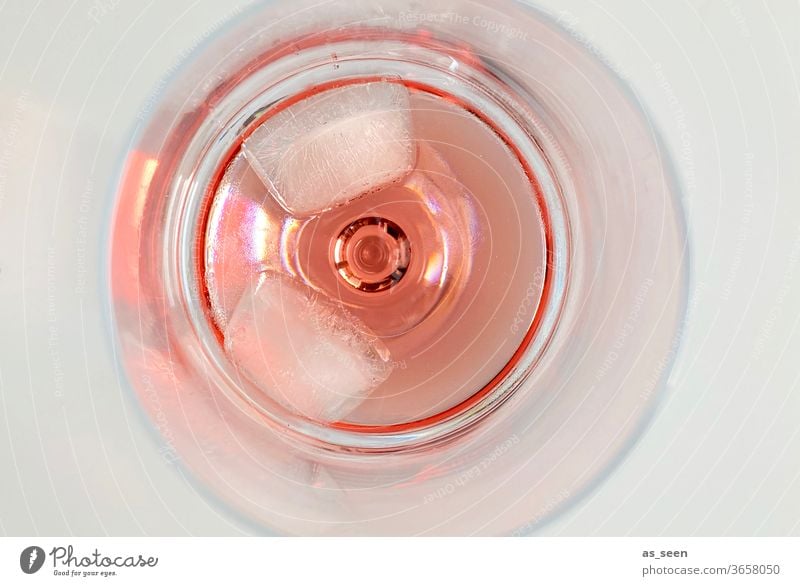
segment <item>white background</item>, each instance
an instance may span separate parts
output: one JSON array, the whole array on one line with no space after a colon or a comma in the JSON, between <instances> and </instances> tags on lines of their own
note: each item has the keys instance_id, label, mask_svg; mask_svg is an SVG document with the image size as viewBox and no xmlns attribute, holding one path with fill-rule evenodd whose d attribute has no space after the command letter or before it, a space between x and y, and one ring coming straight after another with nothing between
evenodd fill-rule
<instances>
[{"instance_id":1,"label":"white background","mask_svg":"<svg viewBox=\"0 0 800 586\"><path fill-rule=\"evenodd\" d=\"M800 34L800 6L793 1L599 2L552 0L538 3L627 79L658 123L682 177L693 250L693 293L686 339L669 394L651 426L629 456L599 488L538 532L547 535L800 535L800 334ZM138 115L148 109L147 98L174 65L247 2L78 0L72 2L8 0L0 8L0 335L0 533L112 535L248 534L260 531L210 501L158 452L159 444L120 380L108 341L107 308L102 303L101 245L117 172Z\"/></svg>"}]
</instances>

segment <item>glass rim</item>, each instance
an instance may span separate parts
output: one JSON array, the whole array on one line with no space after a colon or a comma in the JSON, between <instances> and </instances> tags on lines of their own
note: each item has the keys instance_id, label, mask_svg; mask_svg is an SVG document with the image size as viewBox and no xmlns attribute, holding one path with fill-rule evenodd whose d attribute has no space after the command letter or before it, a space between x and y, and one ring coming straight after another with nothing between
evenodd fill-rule
<instances>
[{"instance_id":1,"label":"glass rim","mask_svg":"<svg viewBox=\"0 0 800 586\"><path fill-rule=\"evenodd\" d=\"M451 65L455 49L438 42L436 48L419 44L402 33L391 39L384 29L373 50L378 54L393 54L393 61L365 57L365 40L332 42L324 37L297 53L272 62L215 100L214 115L202 120L174 173L170 193L172 209L167 218L177 219L177 228L168 226L163 246L167 260L164 285L187 319L194 334L188 342L196 345L195 366L253 417L263 419L325 448L366 451L392 451L424 447L466 432L494 411L522 386L543 352L557 324L568 282L569 222L562 201L562 186L538 145L533 114L511 88L464 63L459 69L463 78L456 80L444 64ZM314 85L319 92L334 84L357 83L370 76L352 75L348 66L365 66L390 82L392 67L403 66L404 81L415 82L409 63L415 65L419 86L441 94L448 91L431 83L432 74L446 87L460 83L472 93L465 96L494 127L515 131L516 139L505 137L534 184L547 238L547 260L542 294L533 320L520 346L490 382L459 403L427 418L392 425L322 424L299 416L271 400L267 405L258 400L263 394L241 376L237 376L219 341L220 333L213 327L205 298L193 295L202 281L202 265L197 258L198 227L203 227L208 197L243 140L264 117L292 102L315 72L328 73ZM332 51L337 55L338 67L334 73L324 67ZM243 101L242 88L259 88ZM287 69L296 71L296 75L281 76ZM177 259L165 252L178 249Z\"/></svg>"}]
</instances>

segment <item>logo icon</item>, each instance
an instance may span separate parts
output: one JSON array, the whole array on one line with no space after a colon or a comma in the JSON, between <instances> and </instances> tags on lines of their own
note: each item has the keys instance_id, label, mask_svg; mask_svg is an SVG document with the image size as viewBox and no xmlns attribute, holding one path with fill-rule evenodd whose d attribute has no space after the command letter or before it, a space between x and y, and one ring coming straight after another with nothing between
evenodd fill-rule
<instances>
[{"instance_id":1,"label":"logo icon","mask_svg":"<svg viewBox=\"0 0 800 586\"><path fill-rule=\"evenodd\" d=\"M23 572L27 574L32 574L37 572L43 566L46 557L43 548L36 546L29 546L23 550L20 556L20 566Z\"/></svg>"}]
</instances>

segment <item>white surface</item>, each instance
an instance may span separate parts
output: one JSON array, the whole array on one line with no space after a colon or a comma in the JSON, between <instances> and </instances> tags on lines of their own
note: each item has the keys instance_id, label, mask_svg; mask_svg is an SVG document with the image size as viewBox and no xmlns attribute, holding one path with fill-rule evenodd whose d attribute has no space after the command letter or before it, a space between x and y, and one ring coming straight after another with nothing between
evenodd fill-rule
<instances>
[{"instance_id":1,"label":"white surface","mask_svg":"<svg viewBox=\"0 0 800 586\"><path fill-rule=\"evenodd\" d=\"M799 388L800 250L800 6L792 2L606 2L601 4L549 0L542 5L627 78L658 123L686 185L686 204L693 247L693 291L691 315L673 386L655 420L637 446L606 481L539 533L557 535L721 535L800 535L800 392ZM208 502L159 449L160 445L121 383L108 342L100 285L101 244L116 175L132 129L152 106L147 97L163 84L177 62L234 15L236 3L32 2L9 0L0 7L0 301L4 309L0 349L0 458L1 470L0 531L9 534L236 534L257 531Z\"/></svg>"}]
</instances>

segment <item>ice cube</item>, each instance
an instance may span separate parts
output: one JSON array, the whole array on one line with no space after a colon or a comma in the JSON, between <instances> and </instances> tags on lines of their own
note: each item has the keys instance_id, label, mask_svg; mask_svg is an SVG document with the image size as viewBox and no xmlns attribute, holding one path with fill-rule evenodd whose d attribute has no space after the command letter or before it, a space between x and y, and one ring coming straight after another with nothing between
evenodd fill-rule
<instances>
[{"instance_id":1,"label":"ice cube","mask_svg":"<svg viewBox=\"0 0 800 586\"><path fill-rule=\"evenodd\" d=\"M411 133L411 120L408 91L400 84L388 82L371 82L351 85L325 91L292 105L266 120L244 143L243 150L247 159L273 196L286 210L295 215L308 215L321 212L370 192L378 190L400 180L413 169L415 162L415 147Z\"/></svg>"},{"instance_id":2,"label":"ice cube","mask_svg":"<svg viewBox=\"0 0 800 586\"><path fill-rule=\"evenodd\" d=\"M391 369L388 350L363 324L333 300L290 278L274 273L263 273L259 284L247 290L230 318L225 334L226 351L244 374L272 398L295 412L312 419L331 422L341 420L357 407L371 391L389 376Z\"/></svg>"}]
</instances>

